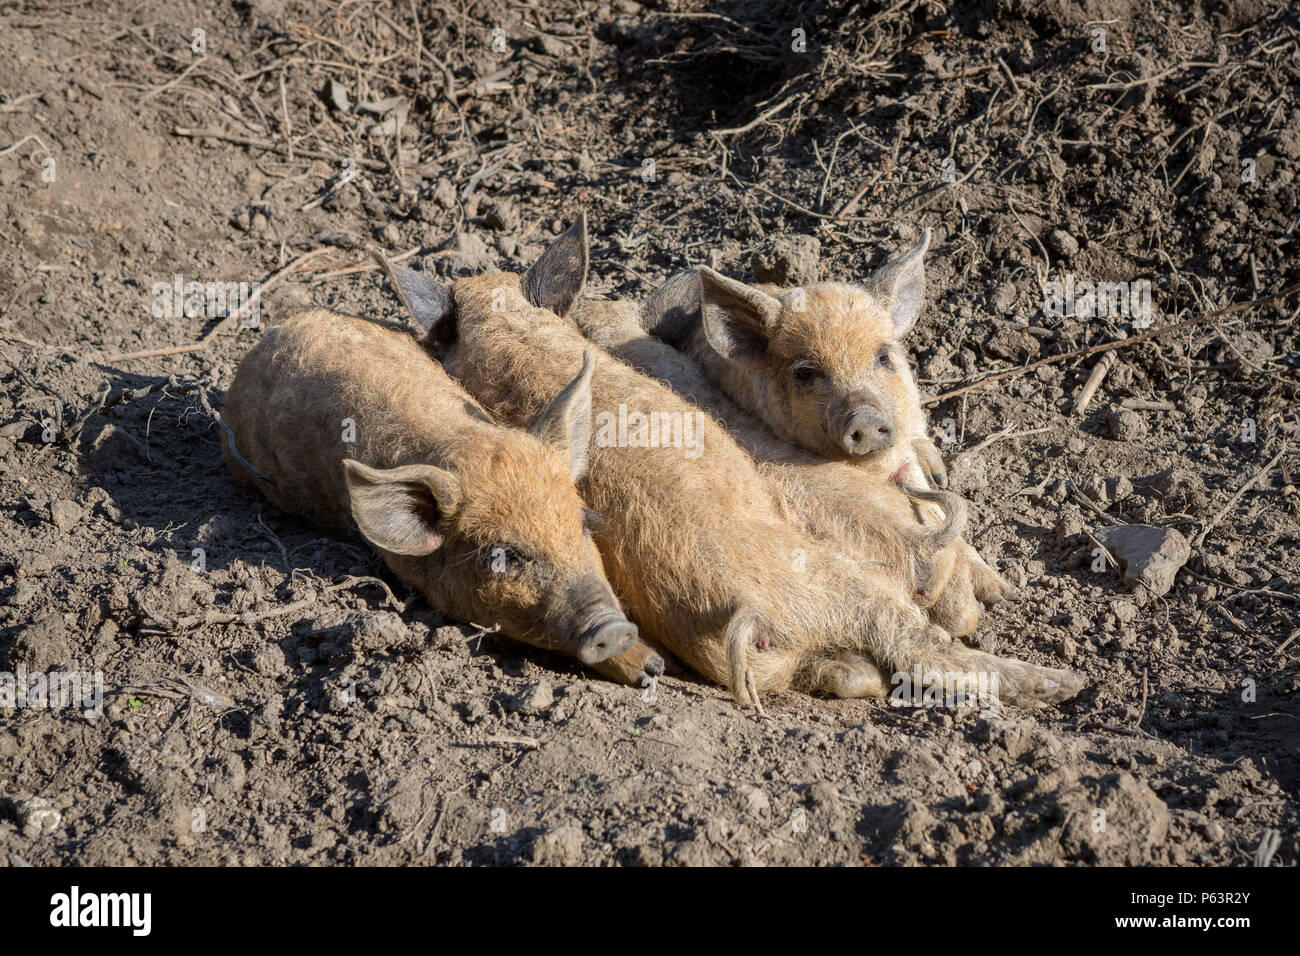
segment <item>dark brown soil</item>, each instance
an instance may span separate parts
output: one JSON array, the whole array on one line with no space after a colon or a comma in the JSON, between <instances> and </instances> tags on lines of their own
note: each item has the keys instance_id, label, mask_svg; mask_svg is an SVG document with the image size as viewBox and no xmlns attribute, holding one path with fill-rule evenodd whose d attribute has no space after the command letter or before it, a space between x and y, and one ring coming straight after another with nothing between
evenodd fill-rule
<instances>
[{"instance_id":1,"label":"dark brown soil","mask_svg":"<svg viewBox=\"0 0 1300 956\"><path fill-rule=\"evenodd\" d=\"M769 722L735 709L719 687L666 677L652 696L599 681L571 664L441 620L356 543L329 539L237 486L223 470L212 408L259 331L216 318L156 317L154 283L266 281L305 253L326 249L268 285L259 310L264 325L310 304L394 318L397 303L357 247L368 239L437 273L527 266L581 207L592 220L594 291L634 297L680 267L702 262L744 276L755 251L792 234L818 238L823 276L857 278L924 226L934 229L928 306L911 345L924 390L936 395L991 372L1135 332L1128 318L1045 317L1039 283L1068 273L1092 281L1150 280L1157 327L1300 282L1300 13L1284 0L835 4L697 0L426 3L404 4L297 1L0 4L0 601L0 672L102 671L104 716L29 707L0 709L0 864L363 863L997 863L1294 865L1300 853L1298 442L1296 295L1123 350L1085 415L1072 409L1096 358L1050 366L931 406L934 423L952 420L951 471L972 502L975 541L1025 595L986 616L982 635L1016 657L1081 669L1089 688L1056 710L993 716L786 695L768 700ZM1128 589L1116 569L1093 570L1099 510L1118 519L1208 534L1164 597ZM356 102L406 97L400 135L369 128L395 116L343 111L327 92L332 79ZM106 389L153 389L100 411ZM201 349L151 358L114 355L200 343ZM209 129L259 145L177 133ZM1121 414L1135 400L1168 405Z\"/></svg>"}]
</instances>

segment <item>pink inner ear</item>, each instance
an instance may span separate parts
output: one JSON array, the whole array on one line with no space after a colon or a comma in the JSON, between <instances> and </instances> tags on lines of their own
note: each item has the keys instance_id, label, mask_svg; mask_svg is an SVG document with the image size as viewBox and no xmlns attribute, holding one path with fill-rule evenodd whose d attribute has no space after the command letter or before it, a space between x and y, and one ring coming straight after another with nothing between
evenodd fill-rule
<instances>
[{"instance_id":1,"label":"pink inner ear","mask_svg":"<svg viewBox=\"0 0 1300 956\"><path fill-rule=\"evenodd\" d=\"M435 531L431 531L426 534L425 543L425 553L431 553L440 547L444 539L443 535Z\"/></svg>"}]
</instances>

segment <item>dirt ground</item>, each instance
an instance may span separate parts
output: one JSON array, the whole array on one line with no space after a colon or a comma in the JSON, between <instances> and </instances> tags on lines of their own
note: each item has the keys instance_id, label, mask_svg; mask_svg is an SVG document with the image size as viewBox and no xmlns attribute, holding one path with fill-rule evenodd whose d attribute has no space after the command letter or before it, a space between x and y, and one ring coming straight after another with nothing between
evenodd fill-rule
<instances>
[{"instance_id":1,"label":"dirt ground","mask_svg":"<svg viewBox=\"0 0 1300 956\"><path fill-rule=\"evenodd\" d=\"M702 262L744 278L756 252L815 236L823 277L858 278L925 227L933 229L927 306L910 345L923 391L932 396L1037 359L1137 333L1132 318L1044 315L1043 280L1150 281L1155 328L1300 282L1300 10L1264 0L830 4L700 0L404 3L298 0L0 3L0 673L102 672L105 711L0 707L0 864L1295 864L1300 854L1299 560L1297 295L1124 348L1084 415L1073 406L1098 356L1049 365L929 406L983 554L1021 588L1022 599L986 615L980 639L1016 657L1082 670L1088 688L1051 711L994 714L782 695L768 699L769 721L736 709L720 687L668 676L651 693L608 684L570 663L440 618L358 543L327 538L233 483L223 468L213 410L259 331L242 315L185 314L155 283L260 283L263 327L310 304L395 319L397 301L358 247L368 240L438 275L526 267L582 207L591 219L595 294L638 297L675 270ZM1177 529L1196 547L1166 595L1131 587L1093 551L1110 519Z\"/></svg>"}]
</instances>

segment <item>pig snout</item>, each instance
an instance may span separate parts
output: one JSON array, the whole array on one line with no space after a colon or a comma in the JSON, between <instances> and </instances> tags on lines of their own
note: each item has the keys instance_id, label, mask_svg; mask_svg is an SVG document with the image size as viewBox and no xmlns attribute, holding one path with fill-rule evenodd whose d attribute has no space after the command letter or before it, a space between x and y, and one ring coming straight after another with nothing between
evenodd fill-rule
<instances>
[{"instance_id":1,"label":"pig snout","mask_svg":"<svg viewBox=\"0 0 1300 956\"><path fill-rule=\"evenodd\" d=\"M580 579L567 590L565 604L567 609L568 631L576 636L575 654L580 661L589 665L604 661L627 650L637 638L638 628L626 619L607 583L594 574Z\"/></svg>"},{"instance_id":2,"label":"pig snout","mask_svg":"<svg viewBox=\"0 0 1300 956\"><path fill-rule=\"evenodd\" d=\"M895 431L892 421L879 409L873 406L860 406L851 410L845 418L841 439L842 446L847 453L854 456L865 456L888 449L893 445L895 438Z\"/></svg>"},{"instance_id":3,"label":"pig snout","mask_svg":"<svg viewBox=\"0 0 1300 956\"><path fill-rule=\"evenodd\" d=\"M615 611L615 616L601 623L594 624L585 631L579 639L578 654L579 660L588 665L595 664L626 651L637 638L638 628Z\"/></svg>"}]
</instances>

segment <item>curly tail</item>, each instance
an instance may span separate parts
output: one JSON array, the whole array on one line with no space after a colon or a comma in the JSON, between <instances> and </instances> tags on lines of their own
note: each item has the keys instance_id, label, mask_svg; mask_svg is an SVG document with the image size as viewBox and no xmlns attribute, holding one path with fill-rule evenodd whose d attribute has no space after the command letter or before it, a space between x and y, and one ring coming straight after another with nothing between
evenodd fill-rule
<instances>
[{"instance_id":1,"label":"curly tail","mask_svg":"<svg viewBox=\"0 0 1300 956\"><path fill-rule=\"evenodd\" d=\"M953 492L935 489L918 489L900 482L899 486L909 498L936 503L943 509L945 516L944 521L933 531L926 536L925 543L931 554L937 553L950 545L963 534L967 521L967 505L964 499Z\"/></svg>"},{"instance_id":2,"label":"curly tail","mask_svg":"<svg viewBox=\"0 0 1300 956\"><path fill-rule=\"evenodd\" d=\"M734 612L726 628L724 636L728 667L730 689L737 704L741 709L752 705L761 716L765 714L757 693L756 684L749 662L750 649L762 646L759 643L766 640L760 616L752 608L742 607Z\"/></svg>"}]
</instances>

